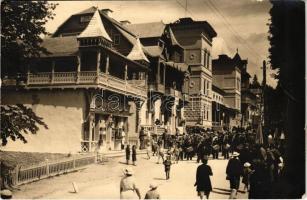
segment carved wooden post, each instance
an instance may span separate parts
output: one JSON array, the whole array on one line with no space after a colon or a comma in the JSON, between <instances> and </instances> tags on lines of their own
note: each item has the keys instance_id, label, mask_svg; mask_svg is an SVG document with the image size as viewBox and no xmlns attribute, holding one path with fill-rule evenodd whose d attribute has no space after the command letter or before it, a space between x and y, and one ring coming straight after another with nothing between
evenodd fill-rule
<instances>
[{"instance_id":1,"label":"carved wooden post","mask_svg":"<svg viewBox=\"0 0 307 200\"><path fill-rule=\"evenodd\" d=\"M29 85L30 81L30 67L28 64L27 69L27 85Z\"/></svg>"},{"instance_id":2,"label":"carved wooden post","mask_svg":"<svg viewBox=\"0 0 307 200\"><path fill-rule=\"evenodd\" d=\"M93 113L90 113L89 116L89 144L88 148L89 147L88 151L91 152L92 148L91 150L92 146L92 133L93 125L94 117Z\"/></svg>"},{"instance_id":3,"label":"carved wooden post","mask_svg":"<svg viewBox=\"0 0 307 200\"><path fill-rule=\"evenodd\" d=\"M106 58L106 65L105 69L106 69L105 73L108 74L109 74L109 55L107 55Z\"/></svg>"},{"instance_id":4,"label":"carved wooden post","mask_svg":"<svg viewBox=\"0 0 307 200\"><path fill-rule=\"evenodd\" d=\"M80 78L81 64L81 53L80 51L77 57L77 72L76 83L79 83L80 82Z\"/></svg>"},{"instance_id":5,"label":"carved wooden post","mask_svg":"<svg viewBox=\"0 0 307 200\"><path fill-rule=\"evenodd\" d=\"M163 85L165 85L166 71L166 66L164 64L163 71Z\"/></svg>"},{"instance_id":6,"label":"carved wooden post","mask_svg":"<svg viewBox=\"0 0 307 200\"><path fill-rule=\"evenodd\" d=\"M128 67L126 63L125 65L124 78L125 82L127 80L128 72Z\"/></svg>"},{"instance_id":7,"label":"carved wooden post","mask_svg":"<svg viewBox=\"0 0 307 200\"><path fill-rule=\"evenodd\" d=\"M52 69L51 74L51 84L55 83L54 82L54 78L55 66L55 60L53 60L52 63L52 67L51 71Z\"/></svg>"},{"instance_id":8,"label":"carved wooden post","mask_svg":"<svg viewBox=\"0 0 307 200\"><path fill-rule=\"evenodd\" d=\"M96 83L99 83L99 79L100 67L101 53L100 48L97 52L97 58L96 73Z\"/></svg>"},{"instance_id":9,"label":"carved wooden post","mask_svg":"<svg viewBox=\"0 0 307 200\"><path fill-rule=\"evenodd\" d=\"M158 68L156 76L156 83L159 84L160 84L160 62L158 59Z\"/></svg>"}]
</instances>

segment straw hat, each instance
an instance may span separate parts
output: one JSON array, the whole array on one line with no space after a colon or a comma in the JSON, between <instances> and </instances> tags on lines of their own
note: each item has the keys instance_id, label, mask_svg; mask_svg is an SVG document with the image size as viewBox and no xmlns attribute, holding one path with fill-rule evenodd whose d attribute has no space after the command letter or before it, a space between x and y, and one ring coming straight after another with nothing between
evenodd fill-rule
<instances>
[{"instance_id":1,"label":"straw hat","mask_svg":"<svg viewBox=\"0 0 307 200\"><path fill-rule=\"evenodd\" d=\"M127 175L133 175L134 173L133 169L129 167L128 167L124 169L124 174Z\"/></svg>"},{"instance_id":2,"label":"straw hat","mask_svg":"<svg viewBox=\"0 0 307 200\"><path fill-rule=\"evenodd\" d=\"M233 155L231 156L235 157L241 155L237 152L233 152Z\"/></svg>"},{"instance_id":3,"label":"straw hat","mask_svg":"<svg viewBox=\"0 0 307 200\"><path fill-rule=\"evenodd\" d=\"M245 164L244 162L244 167L250 167L252 165L248 162L246 162Z\"/></svg>"},{"instance_id":4,"label":"straw hat","mask_svg":"<svg viewBox=\"0 0 307 200\"><path fill-rule=\"evenodd\" d=\"M152 189L156 189L158 186L156 182L153 182L148 186Z\"/></svg>"},{"instance_id":5,"label":"straw hat","mask_svg":"<svg viewBox=\"0 0 307 200\"><path fill-rule=\"evenodd\" d=\"M4 198L2 199L7 198L11 198L12 196L12 192L10 190L4 189L6 190L1 190L0 195L1 193L1 198Z\"/></svg>"}]
</instances>

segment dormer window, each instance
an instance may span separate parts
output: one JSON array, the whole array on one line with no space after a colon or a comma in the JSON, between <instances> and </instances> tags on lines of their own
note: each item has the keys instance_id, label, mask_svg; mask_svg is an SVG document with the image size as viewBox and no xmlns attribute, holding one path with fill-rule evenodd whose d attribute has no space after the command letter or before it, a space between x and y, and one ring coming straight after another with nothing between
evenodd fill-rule
<instances>
[{"instance_id":1,"label":"dormer window","mask_svg":"<svg viewBox=\"0 0 307 200\"><path fill-rule=\"evenodd\" d=\"M80 20L80 24L81 23L89 22L91 20L92 16L90 15L86 15L88 16L81 16Z\"/></svg>"},{"instance_id":2,"label":"dormer window","mask_svg":"<svg viewBox=\"0 0 307 200\"><path fill-rule=\"evenodd\" d=\"M113 37L114 45L119 45L120 43L120 35L118 34L114 34L114 39Z\"/></svg>"}]
</instances>

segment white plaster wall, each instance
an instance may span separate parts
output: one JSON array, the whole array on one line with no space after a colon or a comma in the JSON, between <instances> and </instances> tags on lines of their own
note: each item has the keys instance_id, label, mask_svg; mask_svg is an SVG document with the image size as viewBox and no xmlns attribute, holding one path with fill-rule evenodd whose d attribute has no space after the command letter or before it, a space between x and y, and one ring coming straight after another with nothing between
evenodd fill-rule
<instances>
[{"instance_id":1,"label":"white plaster wall","mask_svg":"<svg viewBox=\"0 0 307 200\"><path fill-rule=\"evenodd\" d=\"M7 145L0 148L3 150L33 152L49 152L74 153L81 150L81 137L84 108L85 108L85 99L82 91L74 90L54 90L50 91L27 91L23 92L19 91L13 91L2 93L2 104L6 105L9 104L15 104L20 103L33 108L33 110L38 116L42 117L44 122L48 125L49 130L42 127L40 129L36 135L30 134L26 136L28 143L24 144L23 142L9 140Z\"/></svg>"},{"instance_id":2,"label":"white plaster wall","mask_svg":"<svg viewBox=\"0 0 307 200\"><path fill-rule=\"evenodd\" d=\"M155 101L154 105L154 109L155 113L154 116L154 120L152 121L156 121L157 118L158 120L160 115L161 109L160 111L161 107L161 99L159 99Z\"/></svg>"},{"instance_id":3,"label":"white plaster wall","mask_svg":"<svg viewBox=\"0 0 307 200\"><path fill-rule=\"evenodd\" d=\"M146 125L147 123L146 115L147 107L147 102L145 101L142 106L140 112L140 117L141 121L140 124L142 125Z\"/></svg>"}]
</instances>

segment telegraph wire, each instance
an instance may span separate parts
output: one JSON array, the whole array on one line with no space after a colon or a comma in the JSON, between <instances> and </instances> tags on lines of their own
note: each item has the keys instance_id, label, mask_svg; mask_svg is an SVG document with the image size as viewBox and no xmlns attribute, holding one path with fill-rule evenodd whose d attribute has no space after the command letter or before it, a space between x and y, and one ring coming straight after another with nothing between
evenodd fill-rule
<instances>
[{"instance_id":1,"label":"telegraph wire","mask_svg":"<svg viewBox=\"0 0 307 200\"><path fill-rule=\"evenodd\" d=\"M197 18L192 14L193 13L189 11L187 7L187 0L186 1L186 5L185 6L180 3L179 0L176 0L177 4L179 4L184 10L185 8L185 13L189 12L188 13L195 19Z\"/></svg>"},{"instance_id":2,"label":"telegraph wire","mask_svg":"<svg viewBox=\"0 0 307 200\"><path fill-rule=\"evenodd\" d=\"M258 54L256 50L252 48L246 40L241 36L240 35L232 26L227 19L215 5L211 0L207 0L209 1L204 1L202 2L207 3L208 8L218 14L223 20L224 24L225 24L227 29L231 32L239 43L241 43L246 46L246 47L249 51L251 54L255 54L261 59L264 57L259 54ZM244 43L240 42L243 41Z\"/></svg>"}]
</instances>

